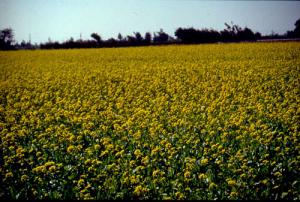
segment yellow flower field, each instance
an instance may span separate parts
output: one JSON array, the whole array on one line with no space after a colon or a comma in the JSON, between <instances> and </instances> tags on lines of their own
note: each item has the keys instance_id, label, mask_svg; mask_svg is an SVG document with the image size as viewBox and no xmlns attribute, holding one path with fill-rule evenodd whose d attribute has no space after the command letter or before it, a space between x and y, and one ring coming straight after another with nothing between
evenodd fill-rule
<instances>
[{"instance_id":1,"label":"yellow flower field","mask_svg":"<svg viewBox=\"0 0 300 202\"><path fill-rule=\"evenodd\" d=\"M14 51L0 52L0 146L0 198L7 199L209 199L300 199L300 58L300 43L294 42L276 43L255 43L192 45L106 49L98 49Z\"/></svg>"}]
</instances>

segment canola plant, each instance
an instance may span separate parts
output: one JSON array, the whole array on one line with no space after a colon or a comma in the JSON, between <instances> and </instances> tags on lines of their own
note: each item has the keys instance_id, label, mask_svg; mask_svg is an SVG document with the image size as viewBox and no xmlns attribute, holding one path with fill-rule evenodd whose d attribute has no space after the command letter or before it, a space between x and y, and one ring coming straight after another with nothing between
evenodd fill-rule
<instances>
[{"instance_id":1,"label":"canola plant","mask_svg":"<svg viewBox=\"0 0 300 202\"><path fill-rule=\"evenodd\" d=\"M5 199L184 199L300 199L300 106L300 44L295 42L250 43L228 44L193 45L107 49L93 49L16 51L0 52L0 198Z\"/></svg>"}]
</instances>

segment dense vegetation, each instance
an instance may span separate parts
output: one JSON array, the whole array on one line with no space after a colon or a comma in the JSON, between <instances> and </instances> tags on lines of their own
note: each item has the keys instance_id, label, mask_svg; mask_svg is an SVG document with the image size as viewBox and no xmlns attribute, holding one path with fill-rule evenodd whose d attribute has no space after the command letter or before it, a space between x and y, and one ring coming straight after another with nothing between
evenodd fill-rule
<instances>
[{"instance_id":1,"label":"dense vegetation","mask_svg":"<svg viewBox=\"0 0 300 202\"><path fill-rule=\"evenodd\" d=\"M284 43L253 43L149 47L124 48L120 49L103 49L0 52L0 182L0 199L6 199L203 199L300 199L300 148L299 125L300 88L299 84L300 60L300 44L292 42Z\"/></svg>"}]
</instances>

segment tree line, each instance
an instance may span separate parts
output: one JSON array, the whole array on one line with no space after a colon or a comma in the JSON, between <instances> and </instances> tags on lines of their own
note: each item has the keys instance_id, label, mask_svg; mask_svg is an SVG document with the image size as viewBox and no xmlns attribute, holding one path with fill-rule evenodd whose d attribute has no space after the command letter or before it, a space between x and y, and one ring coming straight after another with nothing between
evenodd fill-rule
<instances>
[{"instance_id":1,"label":"tree line","mask_svg":"<svg viewBox=\"0 0 300 202\"><path fill-rule=\"evenodd\" d=\"M81 48L119 47L140 46L172 44L197 44L206 43L229 42L255 41L262 39L277 39L300 38L300 18L295 23L295 29L286 32L285 34L281 35L273 33L269 35L262 36L260 32L253 32L250 28L246 27L243 28L232 23L230 24L225 23L226 28L221 31L206 28L202 29L196 29L192 27L188 28L177 28L174 34L176 38L172 37L161 29L159 31L152 34L150 32L146 32L144 36L139 32L133 32L133 34L123 37L121 33L118 34L117 38L110 38L104 41L98 33L93 33L90 35L91 39L87 40L75 40L71 37L70 39L60 43L57 41L48 40L48 42L33 45L31 42L25 42L24 40L20 43L15 43L13 30L10 28L0 30L0 49L4 50L25 49L34 49L38 48L43 49L58 49Z\"/></svg>"}]
</instances>

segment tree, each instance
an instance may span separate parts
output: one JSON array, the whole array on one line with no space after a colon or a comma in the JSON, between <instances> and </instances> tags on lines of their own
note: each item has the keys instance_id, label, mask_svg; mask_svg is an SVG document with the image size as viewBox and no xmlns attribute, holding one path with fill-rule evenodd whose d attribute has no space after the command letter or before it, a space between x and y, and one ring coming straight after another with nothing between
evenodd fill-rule
<instances>
[{"instance_id":1,"label":"tree","mask_svg":"<svg viewBox=\"0 0 300 202\"><path fill-rule=\"evenodd\" d=\"M169 37L169 35L162 30L164 29L160 29L159 33L158 31L156 35L154 32L154 36L153 41L159 43L163 43L168 41Z\"/></svg>"},{"instance_id":2,"label":"tree","mask_svg":"<svg viewBox=\"0 0 300 202\"><path fill-rule=\"evenodd\" d=\"M175 32L175 35L177 38L178 39L183 43L195 43L196 41L196 37L197 39L196 35L197 31L193 28L180 28L182 27L178 28Z\"/></svg>"},{"instance_id":3,"label":"tree","mask_svg":"<svg viewBox=\"0 0 300 202\"><path fill-rule=\"evenodd\" d=\"M146 44L150 44L152 40L152 37L150 32L146 32L145 35L144 40Z\"/></svg>"},{"instance_id":4,"label":"tree","mask_svg":"<svg viewBox=\"0 0 300 202\"><path fill-rule=\"evenodd\" d=\"M289 38L299 38L300 36L300 18L295 22L294 26L295 24L295 28L294 30L290 30L286 32L285 36Z\"/></svg>"},{"instance_id":5,"label":"tree","mask_svg":"<svg viewBox=\"0 0 300 202\"><path fill-rule=\"evenodd\" d=\"M61 44L62 46L62 48L76 48L77 44L74 40L73 36L72 38L71 36L70 39Z\"/></svg>"},{"instance_id":6,"label":"tree","mask_svg":"<svg viewBox=\"0 0 300 202\"><path fill-rule=\"evenodd\" d=\"M262 36L260 32L256 32L255 34L255 38L258 39L260 39Z\"/></svg>"},{"instance_id":7,"label":"tree","mask_svg":"<svg viewBox=\"0 0 300 202\"><path fill-rule=\"evenodd\" d=\"M175 36L183 43L188 43L186 44L195 43L209 43L216 42L220 40L220 34L218 31L211 29L205 29L197 30L193 28L178 28L175 32Z\"/></svg>"},{"instance_id":8,"label":"tree","mask_svg":"<svg viewBox=\"0 0 300 202\"><path fill-rule=\"evenodd\" d=\"M20 44L17 44L15 45L16 49L35 49L36 47L36 46L31 44L29 41L27 42L24 40L22 40Z\"/></svg>"},{"instance_id":9,"label":"tree","mask_svg":"<svg viewBox=\"0 0 300 202\"><path fill-rule=\"evenodd\" d=\"M139 33L141 32L134 32L135 37L137 44L141 44L143 40L143 38L141 34Z\"/></svg>"},{"instance_id":10,"label":"tree","mask_svg":"<svg viewBox=\"0 0 300 202\"><path fill-rule=\"evenodd\" d=\"M296 37L300 37L300 18L295 22L294 26L295 24L294 35Z\"/></svg>"},{"instance_id":11,"label":"tree","mask_svg":"<svg viewBox=\"0 0 300 202\"><path fill-rule=\"evenodd\" d=\"M100 35L96 33L92 33L91 36L93 39L97 41L97 42L99 46L102 42L101 36Z\"/></svg>"},{"instance_id":12,"label":"tree","mask_svg":"<svg viewBox=\"0 0 300 202\"><path fill-rule=\"evenodd\" d=\"M238 40L248 40L252 41L256 39L255 35L252 30L246 27L247 28L242 29L238 31L237 36Z\"/></svg>"},{"instance_id":13,"label":"tree","mask_svg":"<svg viewBox=\"0 0 300 202\"><path fill-rule=\"evenodd\" d=\"M126 38L127 42L126 41L127 45L132 46L136 45L136 38L133 36L128 35Z\"/></svg>"},{"instance_id":14,"label":"tree","mask_svg":"<svg viewBox=\"0 0 300 202\"><path fill-rule=\"evenodd\" d=\"M119 41L122 41L123 39L123 37L121 33L119 33L117 37Z\"/></svg>"},{"instance_id":15,"label":"tree","mask_svg":"<svg viewBox=\"0 0 300 202\"><path fill-rule=\"evenodd\" d=\"M7 28L0 31L0 49L5 49L5 50L9 49L13 49L14 37L13 30L11 28Z\"/></svg>"},{"instance_id":16,"label":"tree","mask_svg":"<svg viewBox=\"0 0 300 202\"><path fill-rule=\"evenodd\" d=\"M118 42L117 41L117 40L113 38L109 38L108 40L104 41L104 44L102 44L106 47L117 47Z\"/></svg>"},{"instance_id":17,"label":"tree","mask_svg":"<svg viewBox=\"0 0 300 202\"><path fill-rule=\"evenodd\" d=\"M238 36L242 30L242 28L237 25L234 25L232 21L231 23L231 27L229 24L225 23L226 29L225 28L222 32L221 30L221 35L222 41L238 41L239 36Z\"/></svg>"}]
</instances>

